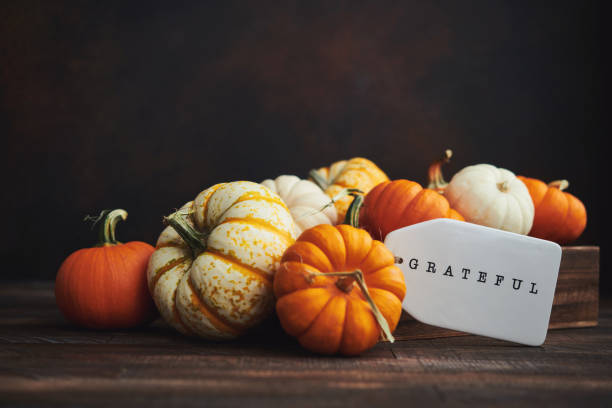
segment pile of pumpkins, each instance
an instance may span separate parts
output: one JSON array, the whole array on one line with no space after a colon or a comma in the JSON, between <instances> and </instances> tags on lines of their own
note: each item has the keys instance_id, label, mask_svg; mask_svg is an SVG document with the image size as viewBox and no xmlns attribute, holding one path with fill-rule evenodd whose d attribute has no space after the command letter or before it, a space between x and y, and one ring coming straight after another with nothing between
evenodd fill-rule
<instances>
[{"instance_id":1,"label":"pile of pumpkins","mask_svg":"<svg viewBox=\"0 0 612 408\"><path fill-rule=\"evenodd\" d=\"M312 171L309 180L285 175L259 183L241 181L217 184L203 191L164 220L166 225L154 248L142 242L118 243L115 237L116 223L127 216L124 210L105 211L99 216L100 241L97 247L77 251L69 256L60 267L56 281L56 297L59 308L69 320L81 326L100 329L132 327L152 320L158 311L166 322L181 333L213 340L229 340L240 336L265 319L275 310L283 329L311 351L326 354L356 355L374 346L380 338L393 341L392 333L400 319L402 301L406 291L403 276L392 254L382 242L389 231L435 218L452 218L566 244L577 238L586 226L586 212L583 204L574 196L563 191L567 186L566 180L547 184L535 179L515 176L512 172L486 164L473 165L462 169L446 184L440 168L450 159L451 151L446 151L443 157L431 165L427 189L410 180L390 180L382 170L366 158L355 158Z\"/></svg>"}]
</instances>

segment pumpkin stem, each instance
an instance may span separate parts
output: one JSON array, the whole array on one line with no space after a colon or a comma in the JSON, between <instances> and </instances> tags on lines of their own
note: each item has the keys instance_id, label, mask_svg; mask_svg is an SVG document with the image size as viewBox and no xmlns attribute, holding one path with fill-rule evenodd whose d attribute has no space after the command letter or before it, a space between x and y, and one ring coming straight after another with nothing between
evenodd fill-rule
<instances>
[{"instance_id":1,"label":"pumpkin stem","mask_svg":"<svg viewBox=\"0 0 612 408\"><path fill-rule=\"evenodd\" d=\"M448 183L444 180L442 172L442 166L450 161L450 159L452 156L452 150L446 149L442 157L434 162L429 166L428 173L429 183L427 188L435 190L442 194Z\"/></svg>"},{"instance_id":2,"label":"pumpkin stem","mask_svg":"<svg viewBox=\"0 0 612 408\"><path fill-rule=\"evenodd\" d=\"M334 203L349 195L353 195L354 196L363 194L363 191L360 190L356 188L346 188L342 190L336 195L331 199L331 203L327 205L335 204Z\"/></svg>"},{"instance_id":3,"label":"pumpkin stem","mask_svg":"<svg viewBox=\"0 0 612 408\"><path fill-rule=\"evenodd\" d=\"M355 279L351 276L345 276L347 277L342 277L336 281L336 286L341 290L346 293L350 293L354 285Z\"/></svg>"},{"instance_id":4,"label":"pumpkin stem","mask_svg":"<svg viewBox=\"0 0 612 408\"><path fill-rule=\"evenodd\" d=\"M187 221L185 212L178 211L164 218L164 224L171 226L188 245L194 254L194 256L204 251L206 247L205 241L208 236L198 231L190 225Z\"/></svg>"},{"instance_id":5,"label":"pumpkin stem","mask_svg":"<svg viewBox=\"0 0 612 408\"><path fill-rule=\"evenodd\" d=\"M306 217L309 217L317 214L323 212L326 208L331 207L339 200L343 198L348 195L350 195L353 193L362 193L362 191L358 189L354 188L345 188L336 195L327 203L319 209L311 212L305 213L295 219L296 221Z\"/></svg>"},{"instance_id":6,"label":"pumpkin stem","mask_svg":"<svg viewBox=\"0 0 612 408\"><path fill-rule=\"evenodd\" d=\"M98 244L95 246L101 246L114 245L118 244L115 233L117 223L121 220L126 220L128 214L124 209L107 210L102 211L97 217L89 216L90 215L85 216L84 221L93 221L92 227L99 223L100 223Z\"/></svg>"},{"instance_id":7,"label":"pumpkin stem","mask_svg":"<svg viewBox=\"0 0 612 408\"><path fill-rule=\"evenodd\" d=\"M350 292L354 281L356 281L369 305L374 316L381 330L382 338L392 343L395 341L387 321L386 320L373 300L366 285L363 272L358 269L352 272L331 272L327 273L319 272L313 272L309 275L322 276L333 276L344 277L336 282L336 285L345 292Z\"/></svg>"},{"instance_id":8,"label":"pumpkin stem","mask_svg":"<svg viewBox=\"0 0 612 408\"><path fill-rule=\"evenodd\" d=\"M327 181L316 169L312 169L309 173L310 178L312 178L313 182L318 186L324 191L329 187L329 183Z\"/></svg>"},{"instance_id":9,"label":"pumpkin stem","mask_svg":"<svg viewBox=\"0 0 612 408\"><path fill-rule=\"evenodd\" d=\"M359 217L360 211L363 205L364 200L364 196L361 194L353 193L348 194L354 197L354 198L350 205L348 209L343 223L350 225L356 228L359 228Z\"/></svg>"},{"instance_id":10,"label":"pumpkin stem","mask_svg":"<svg viewBox=\"0 0 612 408\"><path fill-rule=\"evenodd\" d=\"M497 185L498 189L502 192L504 192L504 193L508 191L508 182L507 180L499 183L497 183Z\"/></svg>"},{"instance_id":11,"label":"pumpkin stem","mask_svg":"<svg viewBox=\"0 0 612 408\"><path fill-rule=\"evenodd\" d=\"M563 191L569 187L569 181L567 180L556 180L549 183L548 182L548 187L553 187L557 188L561 191Z\"/></svg>"}]
</instances>

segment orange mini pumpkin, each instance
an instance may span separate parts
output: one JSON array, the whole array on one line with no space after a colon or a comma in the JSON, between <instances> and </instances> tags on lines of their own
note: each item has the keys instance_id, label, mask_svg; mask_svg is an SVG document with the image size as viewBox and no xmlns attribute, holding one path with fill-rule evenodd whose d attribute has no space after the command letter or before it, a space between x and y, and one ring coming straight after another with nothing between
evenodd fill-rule
<instances>
[{"instance_id":1,"label":"orange mini pumpkin","mask_svg":"<svg viewBox=\"0 0 612 408\"><path fill-rule=\"evenodd\" d=\"M450 159L452 152L448 149L443 158L433 163L429 169L430 184L427 189L422 188L420 184L413 181L402 179L380 183L365 196L362 204L360 198L356 196L349 212L349 217L360 208L359 219L359 225L371 233L374 238L383 240L389 232L410 225L437 218L449 218L464 221L463 216L451 208L447 200L440 192L446 184L442 178L441 166Z\"/></svg>"},{"instance_id":2,"label":"orange mini pumpkin","mask_svg":"<svg viewBox=\"0 0 612 408\"><path fill-rule=\"evenodd\" d=\"M146 274L148 260L155 248L145 242L135 241L122 244L115 239L115 227L119 219L125 219L128 213L120 209L112 211L104 210L99 218L100 226L100 241L96 247L83 249L73 252L62 264L56 277L55 294L57 305L67 319L78 326L99 329L112 329L133 327L150 321L158 314L148 290Z\"/></svg>"},{"instance_id":3,"label":"orange mini pumpkin","mask_svg":"<svg viewBox=\"0 0 612 408\"><path fill-rule=\"evenodd\" d=\"M397 326L402 310L401 304L406 290L402 272L394 263L394 255L379 241L373 240L366 231L347 225L334 226L323 224L304 231L296 242L286 250L274 279L274 291L277 298L276 310L283 329L290 335L296 337L302 346L312 351L325 354L357 355L377 344L382 329L384 337L392 341L391 331Z\"/></svg>"},{"instance_id":4,"label":"orange mini pumpkin","mask_svg":"<svg viewBox=\"0 0 612 408\"><path fill-rule=\"evenodd\" d=\"M587 214L584 205L580 200L571 194L563 191L570 185L566 180L554 181L548 184L538 179L517 176L527 186L535 207L535 217L529 235L538 238L550 240L562 244L567 244L578 238L586 228Z\"/></svg>"}]
</instances>

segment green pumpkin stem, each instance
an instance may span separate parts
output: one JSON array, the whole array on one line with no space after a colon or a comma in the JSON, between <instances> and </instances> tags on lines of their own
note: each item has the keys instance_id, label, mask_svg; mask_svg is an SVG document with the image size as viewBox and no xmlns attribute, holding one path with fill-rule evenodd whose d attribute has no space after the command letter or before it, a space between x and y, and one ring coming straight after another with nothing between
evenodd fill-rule
<instances>
[{"instance_id":1,"label":"green pumpkin stem","mask_svg":"<svg viewBox=\"0 0 612 408\"><path fill-rule=\"evenodd\" d=\"M171 226L188 245L196 256L197 255L206 249L206 235L196 230L193 226L189 224L186 218L188 214L180 210L164 218L164 224Z\"/></svg>"},{"instance_id":2,"label":"green pumpkin stem","mask_svg":"<svg viewBox=\"0 0 612 408\"><path fill-rule=\"evenodd\" d=\"M116 239L115 231L117 223L121 220L126 220L128 214L124 209L107 210L102 211L97 217L86 216L83 221L93 221L93 225L100 223L99 230L99 237L97 246L115 245L119 243Z\"/></svg>"},{"instance_id":3,"label":"green pumpkin stem","mask_svg":"<svg viewBox=\"0 0 612 408\"><path fill-rule=\"evenodd\" d=\"M319 272L308 273L310 277L317 276L332 276L343 277L336 282L339 289L347 293L352 289L353 280L357 283L370 307L373 314L381 330L383 340L393 343L395 340L392 334L388 323L371 297L365 281L363 272L358 269L351 272L331 272L327 273Z\"/></svg>"},{"instance_id":4,"label":"green pumpkin stem","mask_svg":"<svg viewBox=\"0 0 612 408\"><path fill-rule=\"evenodd\" d=\"M344 223L352 226L359 229L359 217L360 211L364 201L364 196L361 194L353 193L348 194L354 197L347 211L345 218Z\"/></svg>"},{"instance_id":5,"label":"green pumpkin stem","mask_svg":"<svg viewBox=\"0 0 612 408\"><path fill-rule=\"evenodd\" d=\"M316 169L312 169L309 173L310 178L311 178L316 185L323 191L324 191L328 188L330 184L327 181Z\"/></svg>"},{"instance_id":6,"label":"green pumpkin stem","mask_svg":"<svg viewBox=\"0 0 612 408\"><path fill-rule=\"evenodd\" d=\"M427 188L435 190L440 193L443 193L448 183L444 180L442 172L442 166L450 161L450 159L452 156L452 150L446 149L442 157L431 164L428 170L428 174L429 182Z\"/></svg>"}]
</instances>

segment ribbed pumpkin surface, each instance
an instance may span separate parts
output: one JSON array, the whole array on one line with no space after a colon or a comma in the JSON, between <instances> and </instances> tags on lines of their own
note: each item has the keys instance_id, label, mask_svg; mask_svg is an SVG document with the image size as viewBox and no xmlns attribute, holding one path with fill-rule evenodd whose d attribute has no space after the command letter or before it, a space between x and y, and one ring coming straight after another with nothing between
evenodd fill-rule
<instances>
[{"instance_id":1,"label":"ribbed pumpkin surface","mask_svg":"<svg viewBox=\"0 0 612 408\"><path fill-rule=\"evenodd\" d=\"M261 184L265 186L275 193L277 193L288 207L300 232L317 225L322 224L336 224L337 220L337 212L335 206L330 204L330 198L315 184L308 180L304 180L292 175L282 175L273 180L271 179L264 180Z\"/></svg>"},{"instance_id":2,"label":"ribbed pumpkin surface","mask_svg":"<svg viewBox=\"0 0 612 408\"><path fill-rule=\"evenodd\" d=\"M525 235L529 233L533 223L534 213L534 206L528 190L524 184L511 171L488 164L478 164L466 167L455 174L444 190L444 195L451 206L464 217L466 221L485 226Z\"/></svg>"},{"instance_id":3,"label":"ribbed pumpkin surface","mask_svg":"<svg viewBox=\"0 0 612 408\"><path fill-rule=\"evenodd\" d=\"M81 249L73 253L62 263L56 279L55 292L57 305L67 319L79 326L97 329L109 329L128 328L152 321L157 314L147 290L144 272L150 256L154 248L145 242L133 241L129 243Z\"/></svg>"},{"instance_id":4,"label":"ribbed pumpkin surface","mask_svg":"<svg viewBox=\"0 0 612 408\"><path fill-rule=\"evenodd\" d=\"M213 339L226 339L235 338L266 317L272 310L274 303L272 285L275 263L279 261L285 249L295 241L296 228L288 209L278 196L260 184L248 182L233 182L216 185L200 193L193 202L187 203L183 210L190 213L189 221L198 231L207 234L205 251L195 256L190 248L172 227L167 227L159 237L156 250L149 261L148 276L149 288L160 312L166 321L181 332Z\"/></svg>"},{"instance_id":5,"label":"ribbed pumpkin surface","mask_svg":"<svg viewBox=\"0 0 612 408\"><path fill-rule=\"evenodd\" d=\"M376 344L380 335L380 329L372 310L360 288L351 280L344 282L344 290L338 286L341 277L317 275L338 272L350 272L358 269L362 272L371 297L392 331L397 327L402 309L401 305L406 289L402 272L394 263L394 255L379 241L373 240L366 231L346 225L333 226L322 224L303 232L294 245L287 249L274 279L274 290L278 300L276 306L278 316L284 330L290 335L296 337L302 346L317 353L353 355L361 353Z\"/></svg>"},{"instance_id":6,"label":"ribbed pumpkin surface","mask_svg":"<svg viewBox=\"0 0 612 408\"><path fill-rule=\"evenodd\" d=\"M380 183L366 195L360 214L360 224L376 238L382 241L388 233L397 229L436 218L449 218L464 221L464 219L456 210L452 209L444 196L433 189L424 189L416 182L402 179Z\"/></svg>"},{"instance_id":7,"label":"ribbed pumpkin surface","mask_svg":"<svg viewBox=\"0 0 612 408\"><path fill-rule=\"evenodd\" d=\"M518 176L528 189L534 204L535 210L533 225L529 233L530 236L553 241L563 245L571 242L580 236L586 227L587 215L584 205L578 198L567 192L563 191L558 187L548 185L542 181L537 179Z\"/></svg>"},{"instance_id":8,"label":"ribbed pumpkin surface","mask_svg":"<svg viewBox=\"0 0 612 408\"><path fill-rule=\"evenodd\" d=\"M325 193L332 199L345 188L355 188L361 190L365 195L373 188L380 183L389 180L387 176L378 166L368 159L358 157L353 159L335 162L331 166L318 169L317 171L327 182L329 186L326 188ZM345 197L335 202L338 213L338 219L343 221L349 206L352 201L352 197Z\"/></svg>"}]
</instances>

